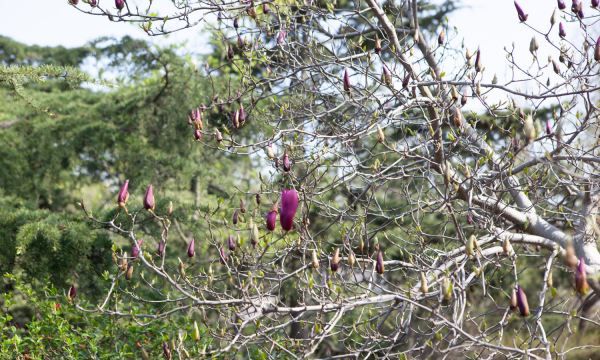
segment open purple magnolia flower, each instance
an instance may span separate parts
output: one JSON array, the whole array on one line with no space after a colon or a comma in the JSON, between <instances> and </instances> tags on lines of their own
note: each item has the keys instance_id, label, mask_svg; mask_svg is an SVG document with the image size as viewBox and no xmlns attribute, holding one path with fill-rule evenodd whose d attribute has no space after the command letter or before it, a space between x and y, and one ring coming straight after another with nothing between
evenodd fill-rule
<instances>
[{"instance_id":1,"label":"open purple magnolia flower","mask_svg":"<svg viewBox=\"0 0 600 360\"><path fill-rule=\"evenodd\" d=\"M525 22L527 20L528 16L521 7L515 0L514 3L517 13L518 13L518 17L521 22Z\"/></svg>"},{"instance_id":2,"label":"open purple magnolia flower","mask_svg":"<svg viewBox=\"0 0 600 360\"><path fill-rule=\"evenodd\" d=\"M285 231L290 231L293 226L293 221L298 207L299 201L298 194L295 189L283 189L281 196L281 206L280 223L282 227Z\"/></svg>"}]
</instances>

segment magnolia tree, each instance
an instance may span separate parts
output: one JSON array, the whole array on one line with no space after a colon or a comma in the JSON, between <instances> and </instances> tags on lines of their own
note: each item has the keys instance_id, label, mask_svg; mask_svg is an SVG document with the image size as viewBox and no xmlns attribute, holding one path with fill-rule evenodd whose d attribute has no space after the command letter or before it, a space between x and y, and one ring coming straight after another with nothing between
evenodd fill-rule
<instances>
[{"instance_id":1,"label":"magnolia tree","mask_svg":"<svg viewBox=\"0 0 600 360\"><path fill-rule=\"evenodd\" d=\"M154 189L129 197L128 182L123 183L111 217L100 218L81 205L90 220L129 240L129 247L115 248L115 268L110 289L100 305L80 309L136 319L141 324L183 315L190 318L190 330L174 335L158 349L166 358L192 356L251 356L257 352L270 357L386 358L443 356L463 357L465 352L484 357L564 357L586 346L571 336L578 328L593 332L600 324L594 308L600 289L599 219L600 183L597 177L600 49L598 1L574 1L567 7L563 1L530 9L515 3L514 20L506 25L532 38L525 58L515 46L495 55L460 46L460 37L429 4L410 0L386 1L173 1L170 8L156 13L152 2L70 1L79 11L117 21L137 23L148 35L162 35L199 25L212 32L222 61L201 67L208 81L228 81L229 93L206 94L210 101L176 115L190 124L190 139L205 151L250 157L260 176L251 178L230 169L242 182L235 189L235 201L193 210L206 235L189 234L185 224L172 220L173 205L156 208ZM511 70L509 78L499 79L485 61L491 57L504 57ZM528 23L543 17L546 25L537 29ZM173 244L176 236L187 240L187 249ZM153 311L139 311L133 304L152 305ZM204 341L202 348L190 345L189 340ZM226 115L226 123L211 120Z\"/></svg>"}]
</instances>

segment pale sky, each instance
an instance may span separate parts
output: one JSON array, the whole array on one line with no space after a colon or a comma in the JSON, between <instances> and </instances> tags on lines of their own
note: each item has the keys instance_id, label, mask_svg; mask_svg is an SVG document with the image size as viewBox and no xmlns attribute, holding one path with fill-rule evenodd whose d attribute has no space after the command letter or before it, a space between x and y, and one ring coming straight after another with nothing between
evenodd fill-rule
<instances>
[{"instance_id":1,"label":"pale sky","mask_svg":"<svg viewBox=\"0 0 600 360\"><path fill-rule=\"evenodd\" d=\"M187 42L187 48L195 52L206 52L206 37L202 35L201 28L197 27L178 32L167 37L149 37L140 29L132 25L111 22L104 17L87 15L79 12L67 4L67 0L38 0L18 1L0 0L0 12L3 16L0 25L0 34L11 37L27 44L77 46L101 36L116 36L129 35L140 38L148 38L153 42L160 44ZM533 33L524 25L519 23L512 0L493 1L489 0L462 0L463 8L453 14L449 20L449 26L458 28L458 35L450 34L450 38L458 44L464 39L465 45L473 50L480 46L486 71L484 80L489 82L495 72L498 76L501 82L509 72L505 59L504 46L510 47L514 42L523 63L531 64L532 58L528 51L529 43ZM556 5L556 0L521 0L520 3L529 15L527 23L544 31L548 29L550 17ZM577 25L567 26L569 37L577 33ZM153 0L156 6L167 6L170 0ZM588 15L593 13L589 6L589 0L582 0L586 3L585 10ZM552 31L552 37L558 39L557 26ZM543 49L542 38L537 36ZM548 56L540 49L540 55ZM113 0L100 0L105 3Z\"/></svg>"}]
</instances>

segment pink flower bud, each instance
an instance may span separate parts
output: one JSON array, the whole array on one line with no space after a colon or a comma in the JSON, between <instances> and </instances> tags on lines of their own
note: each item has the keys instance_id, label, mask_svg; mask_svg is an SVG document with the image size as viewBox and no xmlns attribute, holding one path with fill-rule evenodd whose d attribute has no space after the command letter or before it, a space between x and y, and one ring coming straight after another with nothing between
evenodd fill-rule
<instances>
[{"instance_id":1,"label":"pink flower bud","mask_svg":"<svg viewBox=\"0 0 600 360\"><path fill-rule=\"evenodd\" d=\"M143 239L139 239L137 243L135 243L132 245L131 254L132 258L134 259L138 258L139 254L140 254L141 246L143 242Z\"/></svg>"},{"instance_id":2,"label":"pink flower bud","mask_svg":"<svg viewBox=\"0 0 600 360\"><path fill-rule=\"evenodd\" d=\"M293 226L293 221L298 207L299 201L298 194L295 189L283 189L281 196L281 205L280 224L285 231L290 231Z\"/></svg>"},{"instance_id":3,"label":"pink flower bud","mask_svg":"<svg viewBox=\"0 0 600 360\"><path fill-rule=\"evenodd\" d=\"M195 240L192 236L192 238L189 243L188 247L187 252L188 257L193 258L195 254Z\"/></svg>"},{"instance_id":4,"label":"pink flower bud","mask_svg":"<svg viewBox=\"0 0 600 360\"><path fill-rule=\"evenodd\" d=\"M196 141L200 141L202 137L202 133L201 130L197 129L195 130L194 131L194 138Z\"/></svg>"},{"instance_id":5,"label":"pink flower bud","mask_svg":"<svg viewBox=\"0 0 600 360\"><path fill-rule=\"evenodd\" d=\"M343 81L343 87L346 92L350 92L351 86L348 70L346 69L344 70Z\"/></svg>"},{"instance_id":6,"label":"pink flower bud","mask_svg":"<svg viewBox=\"0 0 600 360\"><path fill-rule=\"evenodd\" d=\"M566 4L565 4L564 0L557 0L558 6L558 7L560 10L564 10L566 8Z\"/></svg>"},{"instance_id":7,"label":"pink flower bud","mask_svg":"<svg viewBox=\"0 0 600 360\"><path fill-rule=\"evenodd\" d=\"M276 226L276 222L278 211L275 209L271 209L273 210L269 211L266 217L266 226L269 231L274 231Z\"/></svg>"},{"instance_id":8,"label":"pink flower bud","mask_svg":"<svg viewBox=\"0 0 600 360\"><path fill-rule=\"evenodd\" d=\"M596 42L594 54L594 59L599 62L600 62L600 36L599 36Z\"/></svg>"},{"instance_id":9,"label":"pink flower bud","mask_svg":"<svg viewBox=\"0 0 600 360\"><path fill-rule=\"evenodd\" d=\"M288 173L291 169L291 163L289 157L289 156L286 151L283 156L282 163L283 170Z\"/></svg>"},{"instance_id":10,"label":"pink flower bud","mask_svg":"<svg viewBox=\"0 0 600 360\"><path fill-rule=\"evenodd\" d=\"M589 290L589 285L587 281L587 276L585 268L585 262L583 257L579 258L579 263L576 269L575 276L575 283L577 292L582 295L586 295Z\"/></svg>"},{"instance_id":11,"label":"pink flower bud","mask_svg":"<svg viewBox=\"0 0 600 360\"><path fill-rule=\"evenodd\" d=\"M547 120L546 123L546 133L547 135L551 135L552 133L552 126L550 120Z\"/></svg>"},{"instance_id":12,"label":"pink flower bud","mask_svg":"<svg viewBox=\"0 0 600 360\"><path fill-rule=\"evenodd\" d=\"M518 17L521 22L525 22L527 20L528 16L521 7L515 0L514 3L517 13L518 13Z\"/></svg>"},{"instance_id":13,"label":"pink flower bud","mask_svg":"<svg viewBox=\"0 0 600 360\"><path fill-rule=\"evenodd\" d=\"M235 251L236 247L237 246L235 237L233 235L229 235L227 242L228 247L230 251Z\"/></svg>"},{"instance_id":14,"label":"pink flower bud","mask_svg":"<svg viewBox=\"0 0 600 360\"><path fill-rule=\"evenodd\" d=\"M128 189L129 184L129 180L126 180L123 184L118 194L118 203L119 207L125 207L127 201L129 196Z\"/></svg>"},{"instance_id":15,"label":"pink flower bud","mask_svg":"<svg viewBox=\"0 0 600 360\"><path fill-rule=\"evenodd\" d=\"M384 266L383 253L380 249L380 251L378 251L376 261L376 269L377 273L381 275L382 274L384 273Z\"/></svg>"},{"instance_id":16,"label":"pink flower bud","mask_svg":"<svg viewBox=\"0 0 600 360\"><path fill-rule=\"evenodd\" d=\"M125 0L115 0L115 6L118 10L122 10L124 8L125 4Z\"/></svg>"},{"instance_id":17,"label":"pink flower bud","mask_svg":"<svg viewBox=\"0 0 600 360\"><path fill-rule=\"evenodd\" d=\"M519 286L517 286L517 303L521 316L525 317L529 315L530 314L529 309L528 300L527 302L527 297L523 289Z\"/></svg>"},{"instance_id":18,"label":"pink flower bud","mask_svg":"<svg viewBox=\"0 0 600 360\"><path fill-rule=\"evenodd\" d=\"M277 45L281 45L280 46L284 44L286 40L287 34L288 33L284 30L286 29L281 29L278 34L277 39L276 38Z\"/></svg>"},{"instance_id":19,"label":"pink flower bud","mask_svg":"<svg viewBox=\"0 0 600 360\"><path fill-rule=\"evenodd\" d=\"M155 206L155 201L153 193L153 186L150 184L147 189L143 200L143 205L146 210L154 210Z\"/></svg>"},{"instance_id":20,"label":"pink flower bud","mask_svg":"<svg viewBox=\"0 0 600 360\"><path fill-rule=\"evenodd\" d=\"M225 253L224 248L222 245L219 249L219 255L221 264L225 265L227 262L229 258L229 256Z\"/></svg>"},{"instance_id":21,"label":"pink flower bud","mask_svg":"<svg viewBox=\"0 0 600 360\"><path fill-rule=\"evenodd\" d=\"M165 251L166 243L165 241L161 239L158 244L157 250L157 254L162 257L163 256Z\"/></svg>"},{"instance_id":22,"label":"pink flower bud","mask_svg":"<svg viewBox=\"0 0 600 360\"><path fill-rule=\"evenodd\" d=\"M562 22L560 22L559 25L559 35L561 38L565 38L566 34L566 32L564 26Z\"/></svg>"}]
</instances>

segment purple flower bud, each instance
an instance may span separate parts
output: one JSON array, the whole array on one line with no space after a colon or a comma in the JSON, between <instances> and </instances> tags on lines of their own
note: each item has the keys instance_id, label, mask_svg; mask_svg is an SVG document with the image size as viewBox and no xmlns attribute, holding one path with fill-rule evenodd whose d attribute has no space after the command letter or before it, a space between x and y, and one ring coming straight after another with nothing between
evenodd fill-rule
<instances>
[{"instance_id":1,"label":"purple flower bud","mask_svg":"<svg viewBox=\"0 0 600 360\"><path fill-rule=\"evenodd\" d=\"M591 0L591 7L594 8L598 7L600 4L600 0Z\"/></svg>"},{"instance_id":2,"label":"purple flower bud","mask_svg":"<svg viewBox=\"0 0 600 360\"><path fill-rule=\"evenodd\" d=\"M566 4L565 4L564 0L557 0L558 4L558 8L561 10L564 10L566 8Z\"/></svg>"},{"instance_id":3,"label":"purple flower bud","mask_svg":"<svg viewBox=\"0 0 600 360\"><path fill-rule=\"evenodd\" d=\"M525 317L529 315L530 314L529 309L528 300L527 302L527 297L523 289L519 286L517 286L517 303L521 316Z\"/></svg>"},{"instance_id":4,"label":"purple flower bud","mask_svg":"<svg viewBox=\"0 0 600 360\"><path fill-rule=\"evenodd\" d=\"M333 255L330 263L330 267L332 272L336 272L339 268L340 259L339 252L339 248L336 248Z\"/></svg>"},{"instance_id":5,"label":"purple flower bud","mask_svg":"<svg viewBox=\"0 0 600 360\"><path fill-rule=\"evenodd\" d=\"M594 59L599 62L600 62L600 36L599 36L596 42L594 54Z\"/></svg>"},{"instance_id":6,"label":"purple flower bud","mask_svg":"<svg viewBox=\"0 0 600 360\"><path fill-rule=\"evenodd\" d=\"M90 0L89 3L90 6L92 7L96 7L97 5L97 0Z\"/></svg>"},{"instance_id":7,"label":"purple flower bud","mask_svg":"<svg viewBox=\"0 0 600 360\"><path fill-rule=\"evenodd\" d=\"M263 13L265 14L269 14L270 12L270 8L268 3L263 3Z\"/></svg>"},{"instance_id":8,"label":"purple flower bud","mask_svg":"<svg viewBox=\"0 0 600 360\"><path fill-rule=\"evenodd\" d=\"M125 0L115 0L115 6L118 10L122 10L124 8L125 4Z\"/></svg>"},{"instance_id":9,"label":"purple flower bud","mask_svg":"<svg viewBox=\"0 0 600 360\"><path fill-rule=\"evenodd\" d=\"M118 194L118 203L119 207L125 207L127 201L129 196L128 189L129 184L129 180L126 180L123 184Z\"/></svg>"},{"instance_id":10,"label":"purple flower bud","mask_svg":"<svg viewBox=\"0 0 600 360\"><path fill-rule=\"evenodd\" d=\"M575 283L577 292L582 295L586 295L589 290L589 285L587 281L587 275L585 269L585 262L583 257L579 258L579 263L576 269L575 276Z\"/></svg>"},{"instance_id":11,"label":"purple flower bud","mask_svg":"<svg viewBox=\"0 0 600 360\"><path fill-rule=\"evenodd\" d=\"M155 206L155 201L153 193L153 186L150 184L148 187L143 200L143 205L146 210L154 210Z\"/></svg>"},{"instance_id":12,"label":"purple flower bud","mask_svg":"<svg viewBox=\"0 0 600 360\"><path fill-rule=\"evenodd\" d=\"M559 35L561 38L565 38L566 34L566 32L564 26L562 22L560 22L559 25Z\"/></svg>"},{"instance_id":13,"label":"purple flower bud","mask_svg":"<svg viewBox=\"0 0 600 360\"><path fill-rule=\"evenodd\" d=\"M227 242L228 247L230 251L235 251L236 247L237 246L235 237L233 235L229 235Z\"/></svg>"},{"instance_id":14,"label":"purple flower bud","mask_svg":"<svg viewBox=\"0 0 600 360\"><path fill-rule=\"evenodd\" d=\"M514 3L516 10L518 14L518 17L521 22L525 22L527 20L528 16L523 10L519 4L518 4L515 0Z\"/></svg>"},{"instance_id":15,"label":"purple flower bud","mask_svg":"<svg viewBox=\"0 0 600 360\"><path fill-rule=\"evenodd\" d=\"M391 85L392 83L392 75L388 67L384 64L383 65L382 82L383 82L387 85Z\"/></svg>"},{"instance_id":16,"label":"purple flower bud","mask_svg":"<svg viewBox=\"0 0 600 360\"><path fill-rule=\"evenodd\" d=\"M219 249L219 255L221 264L225 265L227 262L229 258L228 254L225 253L224 248L222 245Z\"/></svg>"},{"instance_id":17,"label":"purple flower bud","mask_svg":"<svg viewBox=\"0 0 600 360\"><path fill-rule=\"evenodd\" d=\"M343 87L346 92L350 92L351 86L348 70L346 69L344 70L343 81Z\"/></svg>"},{"instance_id":18,"label":"purple flower bud","mask_svg":"<svg viewBox=\"0 0 600 360\"><path fill-rule=\"evenodd\" d=\"M171 351L168 342L164 341L162 345L163 353L164 358L167 360L172 360Z\"/></svg>"},{"instance_id":19,"label":"purple flower bud","mask_svg":"<svg viewBox=\"0 0 600 360\"><path fill-rule=\"evenodd\" d=\"M298 194L295 189L283 189L281 196L281 205L280 224L285 231L290 231L293 226L293 221L298 207L299 201Z\"/></svg>"},{"instance_id":20,"label":"purple flower bud","mask_svg":"<svg viewBox=\"0 0 600 360\"><path fill-rule=\"evenodd\" d=\"M188 257L193 258L195 254L195 239L192 237L191 241L190 241L188 246L187 253Z\"/></svg>"},{"instance_id":21,"label":"purple flower bud","mask_svg":"<svg viewBox=\"0 0 600 360\"><path fill-rule=\"evenodd\" d=\"M197 129L195 129L194 132L194 138L196 141L200 141L202 137L202 133L201 130Z\"/></svg>"},{"instance_id":22,"label":"purple flower bud","mask_svg":"<svg viewBox=\"0 0 600 360\"><path fill-rule=\"evenodd\" d=\"M68 293L68 297L69 301L71 301L75 298L77 294L77 290L75 286L76 285L71 285L71 286Z\"/></svg>"},{"instance_id":23,"label":"purple flower bud","mask_svg":"<svg viewBox=\"0 0 600 360\"><path fill-rule=\"evenodd\" d=\"M69 4L74 5L74 6L78 5L79 0L69 0Z\"/></svg>"},{"instance_id":24,"label":"purple flower bud","mask_svg":"<svg viewBox=\"0 0 600 360\"><path fill-rule=\"evenodd\" d=\"M166 243L165 241L161 239L158 244L157 250L157 254L162 257L164 255L165 251Z\"/></svg>"},{"instance_id":25,"label":"purple flower bud","mask_svg":"<svg viewBox=\"0 0 600 360\"><path fill-rule=\"evenodd\" d=\"M287 152L283 154L282 165L283 169L285 172L289 172L291 169L291 165L289 157L287 153Z\"/></svg>"},{"instance_id":26,"label":"purple flower bud","mask_svg":"<svg viewBox=\"0 0 600 360\"><path fill-rule=\"evenodd\" d=\"M238 117L240 125L241 125L246 121L247 117L247 115L244 109L243 105L240 105L240 107L238 111L239 113Z\"/></svg>"},{"instance_id":27,"label":"purple flower bud","mask_svg":"<svg viewBox=\"0 0 600 360\"><path fill-rule=\"evenodd\" d=\"M476 72L480 72L482 70L481 61L480 53L480 49L478 49L476 53L475 68Z\"/></svg>"},{"instance_id":28,"label":"purple flower bud","mask_svg":"<svg viewBox=\"0 0 600 360\"><path fill-rule=\"evenodd\" d=\"M266 217L266 226L269 231L274 231L276 226L276 222L277 216L278 213L276 209L274 210L269 211Z\"/></svg>"},{"instance_id":29,"label":"purple flower bud","mask_svg":"<svg viewBox=\"0 0 600 360\"><path fill-rule=\"evenodd\" d=\"M281 46L282 45L285 43L287 35L287 33L285 29L281 29L279 32L276 40L277 44Z\"/></svg>"},{"instance_id":30,"label":"purple flower bud","mask_svg":"<svg viewBox=\"0 0 600 360\"><path fill-rule=\"evenodd\" d=\"M550 120L547 120L546 123L546 133L547 135L551 135L552 133L552 126Z\"/></svg>"},{"instance_id":31,"label":"purple flower bud","mask_svg":"<svg viewBox=\"0 0 600 360\"><path fill-rule=\"evenodd\" d=\"M237 29L239 28L239 20L236 16L236 18L234 18L233 23L234 28Z\"/></svg>"},{"instance_id":32,"label":"purple flower bud","mask_svg":"<svg viewBox=\"0 0 600 360\"><path fill-rule=\"evenodd\" d=\"M132 245L131 254L132 258L134 259L138 258L139 254L140 254L141 246L143 242L143 239L139 239L137 243L135 243Z\"/></svg>"},{"instance_id":33,"label":"purple flower bud","mask_svg":"<svg viewBox=\"0 0 600 360\"><path fill-rule=\"evenodd\" d=\"M376 269L377 273L381 275L382 274L384 273L384 266L383 253L380 249L380 251L378 251L376 261Z\"/></svg>"},{"instance_id":34,"label":"purple flower bud","mask_svg":"<svg viewBox=\"0 0 600 360\"><path fill-rule=\"evenodd\" d=\"M407 73L402 82L402 86L403 88L407 88L410 81L411 75L410 73Z\"/></svg>"},{"instance_id":35,"label":"purple flower bud","mask_svg":"<svg viewBox=\"0 0 600 360\"><path fill-rule=\"evenodd\" d=\"M232 47L230 46L228 46L226 55L228 60L230 61L233 60L234 56L234 51Z\"/></svg>"},{"instance_id":36,"label":"purple flower bud","mask_svg":"<svg viewBox=\"0 0 600 360\"><path fill-rule=\"evenodd\" d=\"M577 0L572 0L572 2L571 11L575 13L578 11L579 3L579 1Z\"/></svg>"},{"instance_id":37,"label":"purple flower bud","mask_svg":"<svg viewBox=\"0 0 600 360\"><path fill-rule=\"evenodd\" d=\"M239 209L235 209L232 218L232 223L236 226L239 221Z\"/></svg>"}]
</instances>

